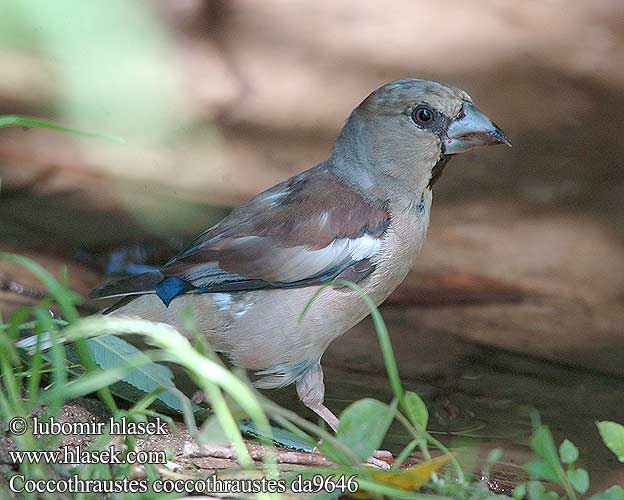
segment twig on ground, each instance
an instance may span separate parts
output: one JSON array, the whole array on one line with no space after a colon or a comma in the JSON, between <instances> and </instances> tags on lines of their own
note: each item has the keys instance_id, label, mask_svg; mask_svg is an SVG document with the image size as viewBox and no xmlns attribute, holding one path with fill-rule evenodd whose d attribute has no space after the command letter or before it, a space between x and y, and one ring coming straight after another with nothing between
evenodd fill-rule
<instances>
[{"instance_id":1,"label":"twig on ground","mask_svg":"<svg viewBox=\"0 0 624 500\"><path fill-rule=\"evenodd\" d=\"M334 466L335 464L320 454L281 449L277 448L275 451L278 463L287 464L312 466L323 467ZM236 460L236 455L233 446L227 445L205 445L201 446L192 442L186 442L183 452L185 456L196 458L206 457ZM253 460L263 461L266 455L266 450L264 446L252 445L247 448Z\"/></svg>"}]
</instances>

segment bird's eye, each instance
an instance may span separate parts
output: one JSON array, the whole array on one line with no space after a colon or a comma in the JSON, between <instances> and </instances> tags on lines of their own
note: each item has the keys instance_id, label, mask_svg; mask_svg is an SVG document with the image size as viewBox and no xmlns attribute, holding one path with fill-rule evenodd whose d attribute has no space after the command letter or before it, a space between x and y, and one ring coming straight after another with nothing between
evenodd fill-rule
<instances>
[{"instance_id":1,"label":"bird's eye","mask_svg":"<svg viewBox=\"0 0 624 500\"><path fill-rule=\"evenodd\" d=\"M435 112L429 106L421 105L415 108L412 113L412 118L417 125L425 127L429 125L434 121L435 117Z\"/></svg>"}]
</instances>

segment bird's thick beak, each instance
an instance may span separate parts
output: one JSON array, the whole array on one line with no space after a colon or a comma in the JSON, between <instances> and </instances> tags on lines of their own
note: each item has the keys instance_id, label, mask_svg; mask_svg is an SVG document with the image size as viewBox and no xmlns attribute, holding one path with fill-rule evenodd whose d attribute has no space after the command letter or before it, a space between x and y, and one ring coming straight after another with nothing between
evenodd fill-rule
<instances>
[{"instance_id":1,"label":"bird's thick beak","mask_svg":"<svg viewBox=\"0 0 624 500\"><path fill-rule=\"evenodd\" d=\"M511 145L510 140L500 128L491 121L475 106L470 102L465 101L463 105L462 112L460 117L451 122L447 131L447 137L445 141L445 154L455 154L467 151L478 147L502 144Z\"/></svg>"}]
</instances>

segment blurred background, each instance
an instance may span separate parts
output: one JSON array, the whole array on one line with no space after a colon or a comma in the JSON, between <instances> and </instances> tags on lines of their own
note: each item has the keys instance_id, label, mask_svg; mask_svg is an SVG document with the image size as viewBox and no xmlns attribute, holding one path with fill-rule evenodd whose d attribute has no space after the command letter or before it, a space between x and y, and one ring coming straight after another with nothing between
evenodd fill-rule
<instances>
[{"instance_id":1,"label":"blurred background","mask_svg":"<svg viewBox=\"0 0 624 500\"><path fill-rule=\"evenodd\" d=\"M410 276L383 308L398 354L402 374L439 409L437 426L448 439L474 440L487 448L501 442L522 454L529 426L528 409L536 405L556 432L578 431L577 444L592 457L606 484L623 474L600 446L593 421L604 418L624 420L624 176L622 165L624 98L624 3L620 0L566 2L562 0L508 2L488 0L434 2L398 0L391 3L349 0L286 0L68 1L4 1L0 10L0 114L26 114L57 121L66 126L124 138L123 143L80 138L47 130L12 128L0 129L0 250L29 255L58 275L67 265L71 285L83 295L102 281L105 271L123 272L127 263L162 263L181 245L250 196L325 159L346 117L374 88L402 76L441 80L466 90L481 109L507 132L514 147L480 150L454 159L436 186L429 239ZM338 409L357 397L388 390L372 327L367 321L333 345L326 357L329 405ZM40 285L30 276L0 261L0 311L7 313L37 298Z\"/></svg>"}]
</instances>

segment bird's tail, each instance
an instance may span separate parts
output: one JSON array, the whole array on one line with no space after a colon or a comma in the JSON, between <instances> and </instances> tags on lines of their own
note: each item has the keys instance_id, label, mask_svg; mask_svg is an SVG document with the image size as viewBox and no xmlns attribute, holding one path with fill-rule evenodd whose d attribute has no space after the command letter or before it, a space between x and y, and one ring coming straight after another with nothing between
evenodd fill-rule
<instances>
[{"instance_id":1,"label":"bird's tail","mask_svg":"<svg viewBox=\"0 0 624 500\"><path fill-rule=\"evenodd\" d=\"M159 271L149 271L141 274L111 281L97 288L90 292L89 298L94 299L101 299L131 296L154 292L156 287L166 277Z\"/></svg>"}]
</instances>

